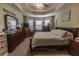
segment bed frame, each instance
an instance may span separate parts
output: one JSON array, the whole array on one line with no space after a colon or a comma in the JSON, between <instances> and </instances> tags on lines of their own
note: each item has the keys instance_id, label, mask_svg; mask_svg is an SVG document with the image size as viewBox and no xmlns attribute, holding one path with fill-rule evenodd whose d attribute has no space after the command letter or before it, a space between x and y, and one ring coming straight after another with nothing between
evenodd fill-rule
<instances>
[{"instance_id":1,"label":"bed frame","mask_svg":"<svg viewBox=\"0 0 79 59\"><path fill-rule=\"evenodd\" d=\"M42 51L53 49L51 48L56 49L60 49L58 50L66 49L67 48L68 50L69 46L70 45L62 45L50 46L42 46L34 47L36 48L32 49L32 39L30 39L30 49L31 53L36 50L44 50ZM69 31L69 32L73 33L74 38L77 37L78 31L79 28L66 28L58 27L55 29L60 29ZM32 38L33 38L33 37L32 36Z\"/></svg>"}]
</instances>

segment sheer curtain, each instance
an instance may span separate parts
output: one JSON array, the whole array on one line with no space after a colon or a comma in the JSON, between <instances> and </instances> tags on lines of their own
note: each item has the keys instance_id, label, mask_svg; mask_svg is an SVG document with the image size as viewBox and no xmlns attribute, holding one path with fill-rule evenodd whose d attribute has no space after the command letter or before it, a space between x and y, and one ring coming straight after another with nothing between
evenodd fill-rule
<instances>
[{"instance_id":1,"label":"sheer curtain","mask_svg":"<svg viewBox=\"0 0 79 59\"><path fill-rule=\"evenodd\" d=\"M32 20L28 20L29 26L32 31L34 30L34 21Z\"/></svg>"},{"instance_id":2,"label":"sheer curtain","mask_svg":"<svg viewBox=\"0 0 79 59\"><path fill-rule=\"evenodd\" d=\"M35 20L36 30L42 30L43 20Z\"/></svg>"}]
</instances>

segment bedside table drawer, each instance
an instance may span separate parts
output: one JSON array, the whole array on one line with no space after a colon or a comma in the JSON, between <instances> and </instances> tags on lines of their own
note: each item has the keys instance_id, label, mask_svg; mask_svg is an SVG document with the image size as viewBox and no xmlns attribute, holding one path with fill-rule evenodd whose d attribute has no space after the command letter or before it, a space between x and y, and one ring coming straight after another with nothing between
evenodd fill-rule
<instances>
[{"instance_id":1,"label":"bedside table drawer","mask_svg":"<svg viewBox=\"0 0 79 59\"><path fill-rule=\"evenodd\" d=\"M70 40L70 46L69 53L74 56L79 56L79 38L74 39L76 40Z\"/></svg>"}]
</instances>

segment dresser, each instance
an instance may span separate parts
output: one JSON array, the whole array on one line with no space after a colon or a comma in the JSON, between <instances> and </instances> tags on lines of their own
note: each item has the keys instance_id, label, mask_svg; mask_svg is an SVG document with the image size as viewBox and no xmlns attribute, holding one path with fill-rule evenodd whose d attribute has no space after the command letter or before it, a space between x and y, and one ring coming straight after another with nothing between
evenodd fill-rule
<instances>
[{"instance_id":1,"label":"dresser","mask_svg":"<svg viewBox=\"0 0 79 59\"><path fill-rule=\"evenodd\" d=\"M7 44L7 37L6 33L0 33L0 56L3 56L8 55L8 51Z\"/></svg>"},{"instance_id":2,"label":"dresser","mask_svg":"<svg viewBox=\"0 0 79 59\"><path fill-rule=\"evenodd\" d=\"M23 32L18 31L20 32L10 33L12 34L7 34L7 38L8 46L8 52L10 53L15 50L15 49L18 45L24 41L25 37L22 35L25 35L21 33Z\"/></svg>"}]
</instances>

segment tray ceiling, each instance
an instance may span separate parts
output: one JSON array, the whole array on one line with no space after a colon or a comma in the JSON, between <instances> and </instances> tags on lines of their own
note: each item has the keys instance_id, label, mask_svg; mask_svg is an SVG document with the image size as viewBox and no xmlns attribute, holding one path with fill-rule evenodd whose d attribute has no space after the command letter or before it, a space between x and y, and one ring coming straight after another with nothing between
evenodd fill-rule
<instances>
[{"instance_id":1,"label":"tray ceiling","mask_svg":"<svg viewBox=\"0 0 79 59\"><path fill-rule=\"evenodd\" d=\"M23 12L28 14L37 15L44 15L52 13L54 13L64 4L62 3L16 3L15 5Z\"/></svg>"}]
</instances>

